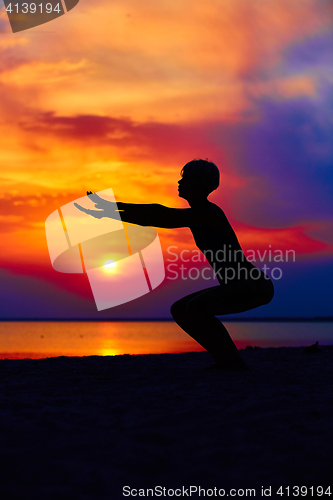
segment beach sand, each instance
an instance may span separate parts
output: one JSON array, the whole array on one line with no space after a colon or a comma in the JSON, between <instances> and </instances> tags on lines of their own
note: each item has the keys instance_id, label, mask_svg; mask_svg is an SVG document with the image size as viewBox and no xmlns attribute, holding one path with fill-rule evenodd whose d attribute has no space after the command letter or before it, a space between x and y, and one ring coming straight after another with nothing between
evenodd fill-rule
<instances>
[{"instance_id":1,"label":"beach sand","mask_svg":"<svg viewBox=\"0 0 333 500\"><path fill-rule=\"evenodd\" d=\"M323 352L305 353L303 348L253 348L240 351L251 370L246 372L207 371L213 360L206 352L180 354L71 357L62 357L34 360L0 360L1 388L0 500L22 499L65 500L116 500L124 498L122 489L124 485L138 489L159 486L171 489L193 486L211 489L234 489L256 488L256 497L261 499L261 486L273 488L271 498L288 498L274 494L279 486L327 486L332 476L333 464L332 370L333 346L320 346ZM200 498L194 492L191 498Z\"/></svg>"}]
</instances>

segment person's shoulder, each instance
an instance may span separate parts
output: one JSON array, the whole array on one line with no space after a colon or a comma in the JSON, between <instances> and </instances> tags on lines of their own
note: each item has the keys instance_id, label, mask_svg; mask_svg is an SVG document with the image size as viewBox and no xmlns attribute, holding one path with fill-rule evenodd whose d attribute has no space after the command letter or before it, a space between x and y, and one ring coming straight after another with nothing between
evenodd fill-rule
<instances>
[{"instance_id":1,"label":"person's shoulder","mask_svg":"<svg viewBox=\"0 0 333 500\"><path fill-rule=\"evenodd\" d=\"M207 206L207 211L212 214L216 217L222 218L226 218L226 216L224 212L221 207L215 204L216 203L209 202L209 203Z\"/></svg>"},{"instance_id":2,"label":"person's shoulder","mask_svg":"<svg viewBox=\"0 0 333 500\"><path fill-rule=\"evenodd\" d=\"M195 207L193 210L195 214L195 219L198 224L206 227L210 227L216 230L221 227L221 223L222 223L227 219L222 209L217 205L213 203L209 202L199 207Z\"/></svg>"},{"instance_id":3,"label":"person's shoulder","mask_svg":"<svg viewBox=\"0 0 333 500\"><path fill-rule=\"evenodd\" d=\"M191 206L191 211L197 215L201 214L213 216L223 215L224 214L221 208L217 205L209 201L208 202L192 207Z\"/></svg>"},{"instance_id":4,"label":"person's shoulder","mask_svg":"<svg viewBox=\"0 0 333 500\"><path fill-rule=\"evenodd\" d=\"M208 201L207 207L212 210L223 212L221 208L221 207L216 204L212 202Z\"/></svg>"},{"instance_id":5,"label":"person's shoulder","mask_svg":"<svg viewBox=\"0 0 333 500\"><path fill-rule=\"evenodd\" d=\"M210 214L209 217L211 221L211 226L212 224L215 228L219 228L219 230L228 231L230 230L231 225L229 220L227 216L221 207L215 204L210 202L210 205L208 209Z\"/></svg>"}]
</instances>

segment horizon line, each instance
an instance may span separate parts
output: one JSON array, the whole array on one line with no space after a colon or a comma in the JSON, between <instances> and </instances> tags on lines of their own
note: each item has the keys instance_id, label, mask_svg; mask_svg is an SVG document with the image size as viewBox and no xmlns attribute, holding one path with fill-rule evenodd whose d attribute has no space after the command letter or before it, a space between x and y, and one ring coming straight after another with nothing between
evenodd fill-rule
<instances>
[{"instance_id":1,"label":"horizon line","mask_svg":"<svg viewBox=\"0 0 333 500\"><path fill-rule=\"evenodd\" d=\"M174 322L173 318L0 318L0 322L73 322ZM247 317L237 318L233 317L227 318L217 316L225 322L333 322L333 316L324 316L302 317L290 317L286 316L276 317Z\"/></svg>"}]
</instances>

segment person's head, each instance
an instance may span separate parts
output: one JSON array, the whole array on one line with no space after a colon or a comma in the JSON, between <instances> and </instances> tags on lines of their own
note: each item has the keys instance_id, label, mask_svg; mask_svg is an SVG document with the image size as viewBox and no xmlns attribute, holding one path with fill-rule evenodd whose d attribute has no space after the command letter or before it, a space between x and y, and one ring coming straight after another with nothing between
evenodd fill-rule
<instances>
[{"instance_id":1,"label":"person's head","mask_svg":"<svg viewBox=\"0 0 333 500\"><path fill-rule=\"evenodd\" d=\"M179 186L178 188L179 192L179 196L187 200L195 200L207 198L207 196L219 186L220 174L218 167L214 163L207 160L197 159L189 162L181 169L181 178L178 182Z\"/></svg>"}]
</instances>

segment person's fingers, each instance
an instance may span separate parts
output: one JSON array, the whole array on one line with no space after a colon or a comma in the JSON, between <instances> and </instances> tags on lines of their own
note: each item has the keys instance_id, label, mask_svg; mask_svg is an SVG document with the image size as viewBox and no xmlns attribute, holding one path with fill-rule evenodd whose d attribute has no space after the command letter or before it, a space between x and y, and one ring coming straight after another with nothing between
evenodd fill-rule
<instances>
[{"instance_id":1,"label":"person's fingers","mask_svg":"<svg viewBox=\"0 0 333 500\"><path fill-rule=\"evenodd\" d=\"M89 210L85 208L74 202L74 206L80 210L86 213L90 212L89 211Z\"/></svg>"},{"instance_id":2,"label":"person's fingers","mask_svg":"<svg viewBox=\"0 0 333 500\"><path fill-rule=\"evenodd\" d=\"M99 208L108 207L110 204L111 203L102 198L95 193L92 193L89 197L94 203L99 204Z\"/></svg>"},{"instance_id":3,"label":"person's fingers","mask_svg":"<svg viewBox=\"0 0 333 500\"><path fill-rule=\"evenodd\" d=\"M73 205L81 211L89 215L99 219L105 216L104 212L103 211L87 209L83 207L76 203Z\"/></svg>"},{"instance_id":4,"label":"person's fingers","mask_svg":"<svg viewBox=\"0 0 333 500\"><path fill-rule=\"evenodd\" d=\"M103 199L99 197L96 193L94 193L87 191L87 195L90 199L92 201L97 205L94 206L97 208L103 208L103 206L101 206L101 204L103 201ZM100 203L99 207L97 204Z\"/></svg>"}]
</instances>

